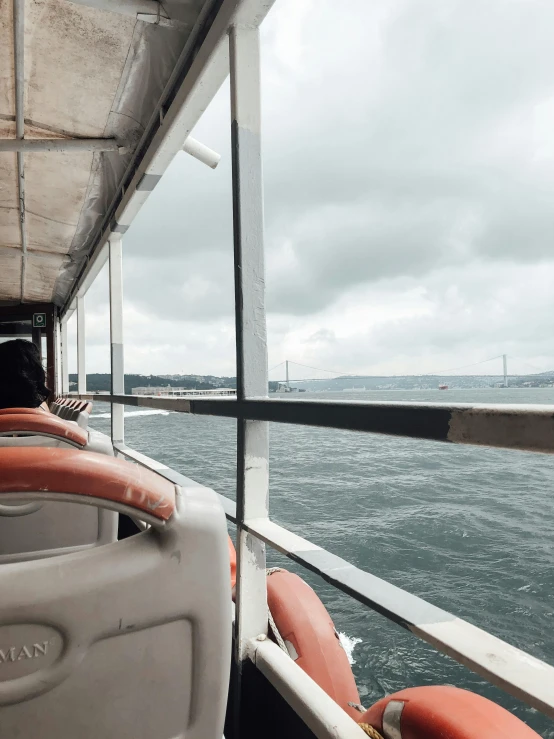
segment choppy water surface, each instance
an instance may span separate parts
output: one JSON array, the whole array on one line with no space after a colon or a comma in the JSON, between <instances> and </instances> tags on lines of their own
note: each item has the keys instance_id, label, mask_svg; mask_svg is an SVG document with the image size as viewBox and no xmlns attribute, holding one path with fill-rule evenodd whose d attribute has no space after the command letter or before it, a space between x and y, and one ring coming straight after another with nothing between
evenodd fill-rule
<instances>
[{"instance_id":1,"label":"choppy water surface","mask_svg":"<svg viewBox=\"0 0 554 739\"><path fill-rule=\"evenodd\" d=\"M276 521L359 566L487 630L539 658L554 665L554 582L552 536L554 525L554 458L546 455L460 446L359 433L271 424L271 516ZM503 693L394 625L331 588L314 575L302 573L327 605L338 629L359 642L353 650L354 668L364 706L404 686L448 683L466 687L494 699L517 714L548 739L554 739L554 723ZM234 499L235 481L235 421L178 414L138 413L131 408L126 424L126 440L129 445ZM304 398L470 402L554 403L554 389L510 390L472 390L306 394ZM93 427L106 431L110 427L102 405L96 404ZM270 563L296 566L269 551Z\"/></svg>"}]
</instances>

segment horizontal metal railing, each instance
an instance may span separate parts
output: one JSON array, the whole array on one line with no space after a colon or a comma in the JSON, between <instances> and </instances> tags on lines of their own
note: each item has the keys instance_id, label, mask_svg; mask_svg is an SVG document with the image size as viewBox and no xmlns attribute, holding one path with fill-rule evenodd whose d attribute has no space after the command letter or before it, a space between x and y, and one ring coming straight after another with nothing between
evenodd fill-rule
<instances>
[{"instance_id":1,"label":"horizontal metal railing","mask_svg":"<svg viewBox=\"0 0 554 739\"><path fill-rule=\"evenodd\" d=\"M336 588L406 629L496 685L554 719L554 668L463 620L388 582L358 568L345 560L274 523L265 519L245 521L243 528L292 560L321 577ZM114 444L116 451L130 459L154 471L183 488L200 486L199 484L165 465L122 444ZM229 521L236 523L235 503L226 497L218 495Z\"/></svg>"},{"instance_id":2,"label":"horizontal metal railing","mask_svg":"<svg viewBox=\"0 0 554 739\"><path fill-rule=\"evenodd\" d=\"M360 402L346 401L255 399L239 400L232 398L169 398L148 396L95 394L70 394L70 397L202 415L324 427L455 443L504 448L516 450L554 453L554 405L511 405L453 404L393 402Z\"/></svg>"}]
</instances>

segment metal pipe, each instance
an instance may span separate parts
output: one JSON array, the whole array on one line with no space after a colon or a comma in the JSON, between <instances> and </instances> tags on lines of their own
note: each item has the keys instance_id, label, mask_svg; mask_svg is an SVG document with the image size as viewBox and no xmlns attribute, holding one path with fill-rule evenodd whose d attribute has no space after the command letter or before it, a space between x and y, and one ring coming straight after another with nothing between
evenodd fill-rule
<instances>
[{"instance_id":1,"label":"metal pipe","mask_svg":"<svg viewBox=\"0 0 554 739\"><path fill-rule=\"evenodd\" d=\"M126 147L114 139L78 139L28 139L19 138L15 139L0 139L0 152L62 152L85 151L116 151L123 154L129 150Z\"/></svg>"},{"instance_id":2,"label":"metal pipe","mask_svg":"<svg viewBox=\"0 0 554 739\"><path fill-rule=\"evenodd\" d=\"M24 136L24 6L25 0L13 0L13 24L14 60L15 111L16 139L23 140ZM17 161L18 195L21 247L22 251L21 260L21 281L20 286L22 303L25 297L25 287L27 252L27 239L25 223L25 193L24 170L24 158L22 152L17 152Z\"/></svg>"},{"instance_id":3,"label":"metal pipe","mask_svg":"<svg viewBox=\"0 0 554 739\"><path fill-rule=\"evenodd\" d=\"M122 242L119 236L111 236L109 243L109 281L110 315L111 372L111 391L113 395L124 394L124 359L123 336L123 305L122 296L123 290L122 267ZM124 404L114 402L111 408L111 434L112 442L124 442Z\"/></svg>"},{"instance_id":4,"label":"metal pipe","mask_svg":"<svg viewBox=\"0 0 554 739\"><path fill-rule=\"evenodd\" d=\"M85 299L81 296L77 296L77 357L78 393L86 393L86 373L85 350Z\"/></svg>"},{"instance_id":5,"label":"metal pipe","mask_svg":"<svg viewBox=\"0 0 554 739\"><path fill-rule=\"evenodd\" d=\"M190 136L185 141L183 147L183 151L187 153L213 169L217 167L221 159L221 155Z\"/></svg>"},{"instance_id":6,"label":"metal pipe","mask_svg":"<svg viewBox=\"0 0 554 739\"><path fill-rule=\"evenodd\" d=\"M96 279L98 275L107 262L109 257L109 244L107 241L93 256L91 260L85 277L80 284L79 290L77 292L77 297L84 297Z\"/></svg>"},{"instance_id":7,"label":"metal pipe","mask_svg":"<svg viewBox=\"0 0 554 739\"><path fill-rule=\"evenodd\" d=\"M58 315L54 312L53 325L55 356L55 394L60 396L63 392L61 357L61 323Z\"/></svg>"},{"instance_id":8,"label":"metal pipe","mask_svg":"<svg viewBox=\"0 0 554 739\"><path fill-rule=\"evenodd\" d=\"M62 319L60 322L60 360L61 364L60 371L62 396L69 392L69 385L68 346L67 325L67 321Z\"/></svg>"},{"instance_id":9,"label":"metal pipe","mask_svg":"<svg viewBox=\"0 0 554 739\"><path fill-rule=\"evenodd\" d=\"M225 397L213 398L171 398L131 395L112 396L101 395L104 402L118 402L133 406L236 419L321 427L421 439L458 444L465 444L554 454L554 405L483 404L452 404L426 403L326 401L304 400L275 400L266 398L239 400ZM91 400L98 396L84 394L80 399Z\"/></svg>"},{"instance_id":10,"label":"metal pipe","mask_svg":"<svg viewBox=\"0 0 554 739\"><path fill-rule=\"evenodd\" d=\"M249 657L259 671L287 702L308 728L311 734L319 739L367 739L367 733L300 667L279 647L267 638L260 637L249 642Z\"/></svg>"},{"instance_id":11,"label":"metal pipe","mask_svg":"<svg viewBox=\"0 0 554 739\"><path fill-rule=\"evenodd\" d=\"M55 396L56 393L56 359L55 336L56 310L53 306L47 311L46 332L46 368L47 386ZM51 394L48 400L54 400Z\"/></svg>"},{"instance_id":12,"label":"metal pipe","mask_svg":"<svg viewBox=\"0 0 554 739\"><path fill-rule=\"evenodd\" d=\"M231 97L231 129L236 338L237 396L242 399L267 396L268 386L263 229L263 192L261 158L260 52L259 29L252 27L231 27L229 38ZM248 654L248 640L267 633L266 555L264 543L249 533L244 527L250 519L267 520L269 487L269 425L265 421L240 419L237 424L237 569L235 641L237 672L235 721L240 725L242 669Z\"/></svg>"}]
</instances>

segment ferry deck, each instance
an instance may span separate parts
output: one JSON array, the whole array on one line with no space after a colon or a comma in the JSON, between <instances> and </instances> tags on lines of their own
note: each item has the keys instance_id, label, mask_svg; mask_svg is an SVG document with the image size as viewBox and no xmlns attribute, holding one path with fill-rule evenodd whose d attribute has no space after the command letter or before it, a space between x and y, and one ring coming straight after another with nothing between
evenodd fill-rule
<instances>
[{"instance_id":1,"label":"ferry deck","mask_svg":"<svg viewBox=\"0 0 554 739\"><path fill-rule=\"evenodd\" d=\"M332 738L468 737L538 736L515 718L499 713L488 728L468 722L455 733L442 733L440 721L427 714L424 731L404 729L408 705L398 698L377 726L362 720L366 706L342 705L297 663L301 656L274 633L268 613L267 547L272 549L547 716L554 718L554 668L477 627L355 566L270 520L268 423L296 424L547 454L554 452L554 407L325 401L268 397L260 95L260 27L273 2L265 0L5 0L0 25L0 337L29 337L41 352L52 394L48 419L18 410L0 416L0 730L1 737L172 739L208 739L282 736ZM184 152L213 167L219 156L190 134L228 75L230 74L237 394L218 397L188 393L180 397L125 394L122 261L126 231L176 155ZM237 419L236 503L125 445L124 405ZM89 428L90 405L99 397L87 392L85 360L85 296L106 262L109 266L111 361L111 392L100 397L112 406L110 439ZM78 388L69 393L67 322L76 312L78 335ZM128 521L135 535L118 537L118 520ZM237 527L234 548L228 549L227 521ZM231 583L228 570L236 547L236 572Z\"/></svg>"}]
</instances>

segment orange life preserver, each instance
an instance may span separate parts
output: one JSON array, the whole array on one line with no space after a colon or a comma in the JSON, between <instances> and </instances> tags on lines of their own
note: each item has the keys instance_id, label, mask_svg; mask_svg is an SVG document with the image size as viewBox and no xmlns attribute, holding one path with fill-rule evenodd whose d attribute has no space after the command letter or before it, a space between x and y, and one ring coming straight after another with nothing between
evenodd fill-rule
<instances>
[{"instance_id":1,"label":"orange life preserver","mask_svg":"<svg viewBox=\"0 0 554 739\"><path fill-rule=\"evenodd\" d=\"M267 588L268 606L276 626L293 659L328 695L356 721L360 720L360 712L348 703L359 704L360 700L354 677L346 653L341 644L332 620L323 604L313 589L298 576L285 570L277 570L267 576Z\"/></svg>"},{"instance_id":2,"label":"orange life preserver","mask_svg":"<svg viewBox=\"0 0 554 739\"><path fill-rule=\"evenodd\" d=\"M230 563L230 568L231 588L233 589L236 584L236 553L234 545L230 537L228 535L228 543Z\"/></svg>"},{"instance_id":3,"label":"orange life preserver","mask_svg":"<svg viewBox=\"0 0 554 739\"><path fill-rule=\"evenodd\" d=\"M387 739L461 739L538 739L539 735L518 718L495 703L479 695L459 688L448 686L425 686L409 688L383 698L366 711L361 718L357 718L358 723L368 724L379 731Z\"/></svg>"}]
</instances>

